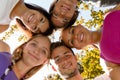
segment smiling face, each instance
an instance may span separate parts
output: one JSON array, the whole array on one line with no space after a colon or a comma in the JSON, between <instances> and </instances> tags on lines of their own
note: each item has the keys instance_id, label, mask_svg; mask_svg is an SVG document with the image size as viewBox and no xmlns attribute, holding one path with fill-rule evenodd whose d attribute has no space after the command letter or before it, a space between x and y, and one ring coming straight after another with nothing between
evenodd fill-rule
<instances>
[{"instance_id":1,"label":"smiling face","mask_svg":"<svg viewBox=\"0 0 120 80\"><path fill-rule=\"evenodd\" d=\"M36 33L42 33L46 31L49 27L49 21L48 20L43 14L38 12L39 11L33 10L29 10L25 12L20 18L23 23L31 32Z\"/></svg>"},{"instance_id":2,"label":"smiling face","mask_svg":"<svg viewBox=\"0 0 120 80\"><path fill-rule=\"evenodd\" d=\"M62 27L63 27L68 24L68 21L69 23L72 18L75 12L77 4L78 3L77 0L58 0L55 4L54 8L52 12L52 15L51 20L55 26L59 28Z\"/></svg>"},{"instance_id":3,"label":"smiling face","mask_svg":"<svg viewBox=\"0 0 120 80\"><path fill-rule=\"evenodd\" d=\"M50 42L47 37L37 37L27 43L24 47L23 50L23 62L28 65L31 66L37 66L43 64L44 64L44 63L48 58L48 57L50 54Z\"/></svg>"},{"instance_id":4,"label":"smiling face","mask_svg":"<svg viewBox=\"0 0 120 80\"><path fill-rule=\"evenodd\" d=\"M61 35L63 42L64 40L65 44L69 46L69 47L73 47L79 49L83 48L84 47L92 42L92 32L85 28L81 25L79 25L65 29L62 33L62 37Z\"/></svg>"},{"instance_id":5,"label":"smiling face","mask_svg":"<svg viewBox=\"0 0 120 80\"><path fill-rule=\"evenodd\" d=\"M73 54L71 50L64 46L60 46L56 48L52 51L52 55L51 56L54 61L56 66L57 66L56 69L58 67L57 71L58 70L59 73L60 71L60 74L64 76L68 76L75 72L75 71L77 67L77 60L75 56Z\"/></svg>"}]
</instances>

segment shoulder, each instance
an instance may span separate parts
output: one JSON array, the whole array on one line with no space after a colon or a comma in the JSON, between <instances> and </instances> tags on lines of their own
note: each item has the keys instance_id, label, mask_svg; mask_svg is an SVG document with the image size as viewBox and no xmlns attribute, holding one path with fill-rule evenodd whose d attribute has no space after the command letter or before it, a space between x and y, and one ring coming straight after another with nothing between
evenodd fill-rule
<instances>
[{"instance_id":1,"label":"shoulder","mask_svg":"<svg viewBox=\"0 0 120 80\"><path fill-rule=\"evenodd\" d=\"M0 41L0 52L10 52L10 48L9 45L1 40Z\"/></svg>"},{"instance_id":2,"label":"shoulder","mask_svg":"<svg viewBox=\"0 0 120 80\"><path fill-rule=\"evenodd\" d=\"M6 52L0 52L0 75L2 75L7 67L11 64L11 54Z\"/></svg>"},{"instance_id":3,"label":"shoulder","mask_svg":"<svg viewBox=\"0 0 120 80\"><path fill-rule=\"evenodd\" d=\"M0 64L1 64L4 63L2 64L9 63L11 60L11 54L7 52L0 52Z\"/></svg>"},{"instance_id":4,"label":"shoulder","mask_svg":"<svg viewBox=\"0 0 120 80\"><path fill-rule=\"evenodd\" d=\"M120 74L119 76L120 72L120 67L115 67L115 69L114 67L110 73L110 77L115 80L119 80L120 78Z\"/></svg>"}]
</instances>

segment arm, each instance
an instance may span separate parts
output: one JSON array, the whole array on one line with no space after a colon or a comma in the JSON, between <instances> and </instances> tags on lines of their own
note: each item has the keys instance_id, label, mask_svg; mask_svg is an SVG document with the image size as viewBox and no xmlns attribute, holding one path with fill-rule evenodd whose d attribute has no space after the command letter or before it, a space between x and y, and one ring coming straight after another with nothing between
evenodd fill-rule
<instances>
[{"instance_id":1,"label":"arm","mask_svg":"<svg viewBox=\"0 0 120 80\"><path fill-rule=\"evenodd\" d=\"M1 40L0 41L0 52L10 52L10 48L9 45Z\"/></svg>"},{"instance_id":2,"label":"arm","mask_svg":"<svg viewBox=\"0 0 120 80\"><path fill-rule=\"evenodd\" d=\"M109 10L111 11L120 10L120 3L118 4L113 8Z\"/></svg>"},{"instance_id":3,"label":"arm","mask_svg":"<svg viewBox=\"0 0 120 80\"><path fill-rule=\"evenodd\" d=\"M118 67L113 68L111 72L110 73L111 80L120 80L120 66Z\"/></svg>"},{"instance_id":4,"label":"arm","mask_svg":"<svg viewBox=\"0 0 120 80\"><path fill-rule=\"evenodd\" d=\"M110 9L109 10L107 13L106 12L104 17L106 17L106 15L113 11L120 10L120 3L118 4L114 7Z\"/></svg>"},{"instance_id":5,"label":"arm","mask_svg":"<svg viewBox=\"0 0 120 80\"><path fill-rule=\"evenodd\" d=\"M0 33L1 33L7 29L8 29L9 25L0 25Z\"/></svg>"},{"instance_id":6,"label":"arm","mask_svg":"<svg viewBox=\"0 0 120 80\"><path fill-rule=\"evenodd\" d=\"M114 7L110 9L109 10L107 13L107 14L112 11L120 10L120 3L118 4Z\"/></svg>"}]
</instances>

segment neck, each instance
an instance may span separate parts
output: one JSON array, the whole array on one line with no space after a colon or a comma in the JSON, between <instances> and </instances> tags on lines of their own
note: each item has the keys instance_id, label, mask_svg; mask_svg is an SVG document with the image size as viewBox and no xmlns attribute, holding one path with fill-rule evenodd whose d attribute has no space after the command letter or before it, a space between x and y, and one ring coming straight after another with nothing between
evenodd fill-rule
<instances>
[{"instance_id":1,"label":"neck","mask_svg":"<svg viewBox=\"0 0 120 80\"><path fill-rule=\"evenodd\" d=\"M73 76L69 78L65 79L68 80L83 80L78 70L77 69L77 73Z\"/></svg>"},{"instance_id":2,"label":"neck","mask_svg":"<svg viewBox=\"0 0 120 80\"><path fill-rule=\"evenodd\" d=\"M24 77L27 72L32 68L26 65L21 61L20 61L18 62L17 63L13 65L13 70L15 73L18 79L20 79Z\"/></svg>"},{"instance_id":3,"label":"neck","mask_svg":"<svg viewBox=\"0 0 120 80\"><path fill-rule=\"evenodd\" d=\"M28 9L25 5L23 0L19 0L19 1L13 9L10 15L10 18L13 19L14 17L18 17L18 18L22 15L23 15L26 10L28 10Z\"/></svg>"},{"instance_id":4,"label":"neck","mask_svg":"<svg viewBox=\"0 0 120 80\"><path fill-rule=\"evenodd\" d=\"M99 31L95 31L91 34L93 34L92 37L92 43L95 43L100 42L101 36L101 30L97 30Z\"/></svg>"}]
</instances>

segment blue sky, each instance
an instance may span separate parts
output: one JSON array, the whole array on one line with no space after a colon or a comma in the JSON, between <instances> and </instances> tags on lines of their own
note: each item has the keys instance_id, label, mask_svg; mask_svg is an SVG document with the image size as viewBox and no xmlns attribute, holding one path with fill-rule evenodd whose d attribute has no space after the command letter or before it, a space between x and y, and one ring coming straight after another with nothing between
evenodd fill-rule
<instances>
[{"instance_id":1,"label":"blue sky","mask_svg":"<svg viewBox=\"0 0 120 80\"><path fill-rule=\"evenodd\" d=\"M25 2L33 3L37 4L42 7L46 9L48 10L46 11L48 11L50 4L55 0L25 0Z\"/></svg>"}]
</instances>

